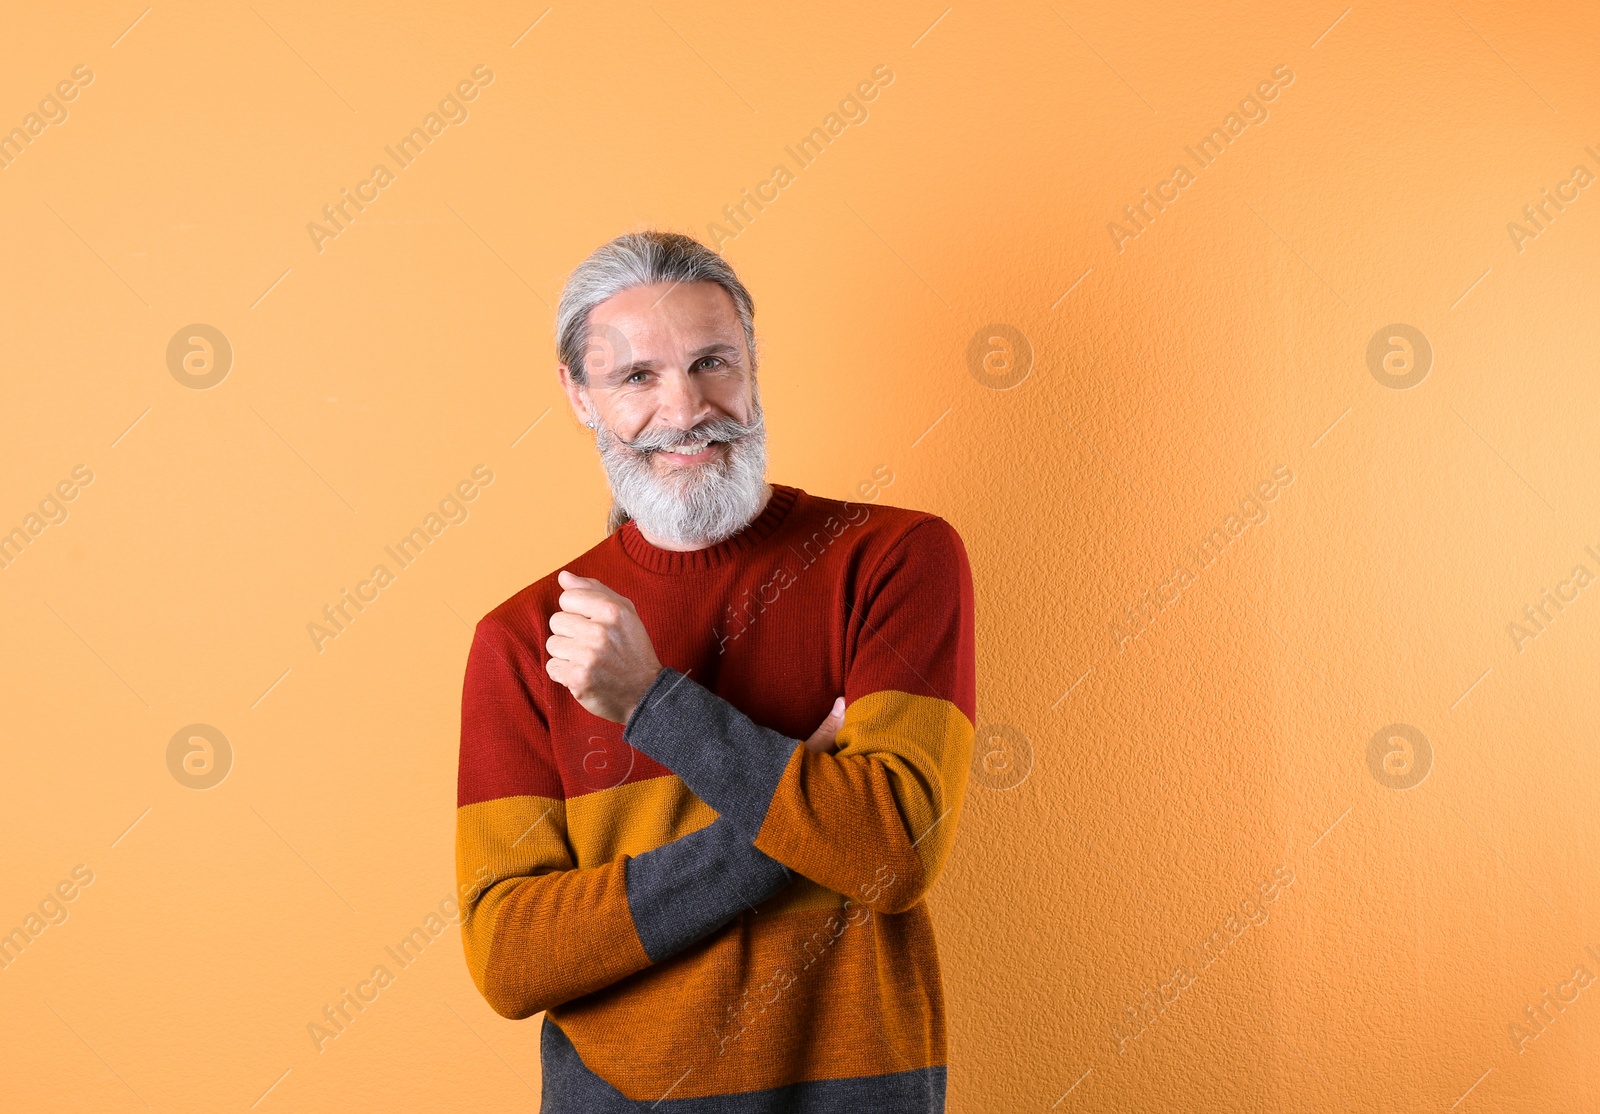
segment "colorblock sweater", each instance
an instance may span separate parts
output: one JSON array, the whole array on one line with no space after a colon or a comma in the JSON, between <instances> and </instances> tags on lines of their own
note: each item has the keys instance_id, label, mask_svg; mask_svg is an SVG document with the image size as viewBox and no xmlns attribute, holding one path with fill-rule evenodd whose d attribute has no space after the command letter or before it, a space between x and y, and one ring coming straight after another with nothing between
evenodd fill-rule
<instances>
[{"instance_id":1,"label":"colorblock sweater","mask_svg":"<svg viewBox=\"0 0 1600 1114\"><path fill-rule=\"evenodd\" d=\"M508 598L477 624L465 672L458 786L457 871L465 895L461 928L469 969L483 997L503 1016L519 1020L544 1011L541 1044L545 1112L657 1109L664 1114L944 1110L947 1043L938 955L926 895L952 849L972 755L975 712L974 606L968 557L955 529L931 513L824 499L775 483L767 506L747 528L710 548L680 553L653 547L631 521L565 567L632 600L663 666L625 725L596 718L545 673L549 616L559 609L555 572ZM832 753L803 746L841 694L848 704Z\"/></svg>"}]
</instances>

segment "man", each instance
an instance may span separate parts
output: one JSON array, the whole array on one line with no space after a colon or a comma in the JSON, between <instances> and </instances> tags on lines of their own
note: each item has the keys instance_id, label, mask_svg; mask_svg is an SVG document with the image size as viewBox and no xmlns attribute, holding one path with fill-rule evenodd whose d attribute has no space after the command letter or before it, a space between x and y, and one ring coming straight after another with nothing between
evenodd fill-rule
<instances>
[{"instance_id":1,"label":"man","mask_svg":"<svg viewBox=\"0 0 1600 1114\"><path fill-rule=\"evenodd\" d=\"M577 418L593 430L614 498L609 536L566 567L513 595L478 622L465 673L458 792L457 870L464 892L462 931L470 970L487 1002L509 1019L545 1012L541 1041L545 1112L640 1110L694 1112L943 1111L947 1042L938 957L925 895L951 852L972 752L975 709L974 607L967 555L955 530L933 514L822 499L766 479L752 298L722 258L689 237L648 231L620 237L600 248L570 276L557 311L560 379Z\"/></svg>"}]
</instances>

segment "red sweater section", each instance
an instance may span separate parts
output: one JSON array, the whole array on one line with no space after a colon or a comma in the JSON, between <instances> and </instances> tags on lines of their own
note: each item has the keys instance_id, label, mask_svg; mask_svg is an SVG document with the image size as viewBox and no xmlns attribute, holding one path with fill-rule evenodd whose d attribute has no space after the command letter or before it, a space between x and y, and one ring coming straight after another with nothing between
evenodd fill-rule
<instances>
[{"instance_id":1,"label":"red sweater section","mask_svg":"<svg viewBox=\"0 0 1600 1114\"><path fill-rule=\"evenodd\" d=\"M944 520L925 512L814 497L795 487L775 484L768 505L750 526L721 543L693 552L666 551L649 544L631 521L563 568L597 580L634 602L662 664L684 672L766 727L803 740L822 722L838 694L851 703L873 692L890 690L949 701L971 722L975 719L975 675L970 574L959 538ZM488 680L469 669L464 687L458 806L522 794L566 800L671 773L622 739L622 726L591 715L545 673L547 625L561 592L554 571L497 606L483 621L504 632L496 648L530 691L516 710L499 707Z\"/></svg>"}]
</instances>

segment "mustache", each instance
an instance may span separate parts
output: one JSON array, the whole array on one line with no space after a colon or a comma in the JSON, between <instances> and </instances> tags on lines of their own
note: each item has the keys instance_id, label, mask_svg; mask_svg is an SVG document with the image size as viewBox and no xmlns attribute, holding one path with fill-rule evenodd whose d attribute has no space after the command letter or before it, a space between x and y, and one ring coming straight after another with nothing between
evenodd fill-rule
<instances>
[{"instance_id":1,"label":"mustache","mask_svg":"<svg viewBox=\"0 0 1600 1114\"><path fill-rule=\"evenodd\" d=\"M730 417L720 417L700 423L688 431L669 428L647 429L631 441L622 438L613 431L602 427L604 434L631 450L640 453L659 451L687 441L700 441L730 442L764 430L764 416L758 412L750 424L742 423Z\"/></svg>"}]
</instances>

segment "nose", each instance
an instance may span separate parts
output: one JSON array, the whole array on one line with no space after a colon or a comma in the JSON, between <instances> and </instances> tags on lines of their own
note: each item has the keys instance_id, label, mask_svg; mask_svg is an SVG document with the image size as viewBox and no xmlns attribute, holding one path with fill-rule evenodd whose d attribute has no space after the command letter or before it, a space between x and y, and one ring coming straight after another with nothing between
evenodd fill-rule
<instances>
[{"instance_id":1,"label":"nose","mask_svg":"<svg viewBox=\"0 0 1600 1114\"><path fill-rule=\"evenodd\" d=\"M682 371L675 371L663 376L658 406L658 414L663 421L677 429L690 430L713 416L713 411L700 384L693 377Z\"/></svg>"}]
</instances>

